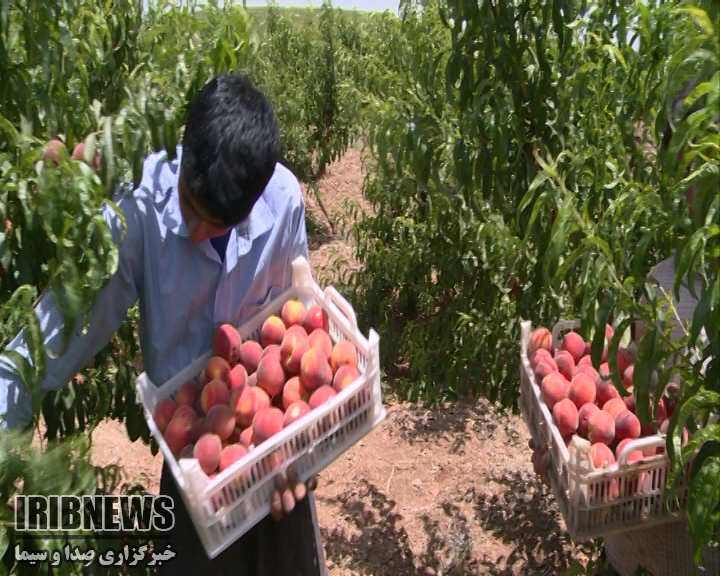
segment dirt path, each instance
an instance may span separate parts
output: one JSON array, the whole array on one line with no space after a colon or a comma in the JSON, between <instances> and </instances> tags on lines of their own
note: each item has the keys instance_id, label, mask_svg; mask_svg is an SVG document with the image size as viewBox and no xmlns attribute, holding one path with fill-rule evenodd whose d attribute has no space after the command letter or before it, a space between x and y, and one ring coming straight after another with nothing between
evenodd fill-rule
<instances>
[{"instance_id":1,"label":"dirt path","mask_svg":"<svg viewBox=\"0 0 720 576\"><path fill-rule=\"evenodd\" d=\"M552 497L540 484L532 472L526 427L519 416L504 413L481 400L443 405L432 410L405 403L388 402L386 420L366 438L320 474L316 500L330 576L360 576L561 575L574 559L584 561L592 552L571 542L565 533ZM128 480L142 480L150 491L157 493L162 456L152 457L148 448L141 443L130 443L123 427L113 422L101 425L94 434L94 463L123 465ZM352 149L343 159L331 167L319 185L322 201L333 219L340 216L347 198L370 210L362 198L361 152ZM306 192L312 262L321 285L332 278L333 265L340 257L353 267L352 251L346 242L334 237L312 194Z\"/></svg>"}]
</instances>

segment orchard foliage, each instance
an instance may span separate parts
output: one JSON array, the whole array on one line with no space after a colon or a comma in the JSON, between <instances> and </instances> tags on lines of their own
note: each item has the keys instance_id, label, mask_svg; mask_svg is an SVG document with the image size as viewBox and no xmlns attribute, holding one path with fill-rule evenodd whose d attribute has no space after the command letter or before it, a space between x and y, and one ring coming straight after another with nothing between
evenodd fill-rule
<instances>
[{"instance_id":1,"label":"orchard foliage","mask_svg":"<svg viewBox=\"0 0 720 576\"><path fill-rule=\"evenodd\" d=\"M350 281L360 318L383 334L382 363L402 383L405 396L428 399L478 392L511 407L518 392L519 322L523 319L550 326L560 318L581 318L583 337L593 336L592 355L598 365L607 322L617 326L608 357L616 370L615 350L632 323L648 327L640 339L634 389L641 422L649 421L664 388L674 376L682 381L680 404L671 421L667 442L673 473L667 484L671 489L698 447L690 478L689 523L698 562L704 545L717 542L720 516L720 430L709 418L720 411L720 284L718 278L720 226L719 53L717 4L680 2L492 1L423 1L421 17L414 2L404 2L402 33L405 45L391 94L376 97L368 132L373 154L364 189L376 212L356 224L354 234L362 267ZM699 275L703 282L696 313L683 341L671 343L668 309L648 276L653 265L672 255L678 261L676 287ZM684 106L698 105L683 123L670 113L673 99L692 77L698 79ZM675 130L668 148L659 145L668 124ZM681 427L692 430L689 446L681 448ZM685 191L695 189L694 209L689 215ZM684 354L683 348L697 349L699 357ZM617 376L614 384L627 395ZM703 329L708 343L699 345Z\"/></svg>"}]
</instances>

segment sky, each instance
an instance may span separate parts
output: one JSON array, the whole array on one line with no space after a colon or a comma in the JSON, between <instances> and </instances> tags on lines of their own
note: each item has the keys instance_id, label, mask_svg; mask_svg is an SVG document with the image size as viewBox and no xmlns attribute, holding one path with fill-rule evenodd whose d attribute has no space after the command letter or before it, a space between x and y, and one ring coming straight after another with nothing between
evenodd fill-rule
<instances>
[{"instance_id":1,"label":"sky","mask_svg":"<svg viewBox=\"0 0 720 576\"><path fill-rule=\"evenodd\" d=\"M381 11L385 10L389 10L398 15L399 7L399 0L333 0L333 6L337 8L350 9L377 10ZM277 0L278 6L291 7L320 7L322 4L322 0ZM247 7L263 6L267 6L267 0L247 0ZM235 0L235 4L242 5L242 0ZM146 7L148 0L145 0Z\"/></svg>"},{"instance_id":2,"label":"sky","mask_svg":"<svg viewBox=\"0 0 720 576\"><path fill-rule=\"evenodd\" d=\"M377 10L390 10L397 14L399 4L399 0L333 0L333 6L337 8L350 9ZM277 0L277 4L280 6L305 7L312 6L318 7L322 5L322 0ZM264 6L268 3L264 0L247 0L247 6Z\"/></svg>"}]
</instances>

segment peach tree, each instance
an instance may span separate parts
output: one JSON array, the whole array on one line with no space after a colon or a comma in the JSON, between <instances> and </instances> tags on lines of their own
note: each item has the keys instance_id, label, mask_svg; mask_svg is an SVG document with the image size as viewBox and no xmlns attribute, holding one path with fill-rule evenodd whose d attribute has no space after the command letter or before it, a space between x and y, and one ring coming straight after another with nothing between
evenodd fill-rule
<instances>
[{"instance_id":1,"label":"peach tree","mask_svg":"<svg viewBox=\"0 0 720 576\"><path fill-rule=\"evenodd\" d=\"M432 400L479 393L506 406L517 406L520 319L550 326L560 317L581 319L583 337L592 338L595 362L602 350L605 323L617 326L608 357L616 373L616 350L626 328L641 321L648 328L639 343L634 392L641 422L653 422L658 401L673 376L684 384L668 429L667 448L673 470L665 494L669 502L681 473L690 463L688 519L698 562L704 546L717 542L720 496L718 478L720 435L711 415L720 411L718 260L718 82L717 5L710 2L642 2L429 0L403 3L401 35L409 50L402 52L392 92L375 100L369 139L373 156L364 189L376 211L353 228L362 267L348 282L361 318L383 335L383 363L398 384L397 391L406 397ZM676 288L689 278L702 278L695 315L682 342L670 342L667 310L648 276L655 263L676 256ZM681 123L669 113L671 102L693 73L700 79L687 99L698 107ZM673 124L674 135L668 148L658 146L667 125ZM685 190L695 189L694 209L689 216ZM691 433L686 447L680 443L683 426ZM612 377L621 394L626 395L617 373ZM698 349L697 356L682 353L683 348ZM708 343L699 347L702 328Z\"/></svg>"}]
</instances>

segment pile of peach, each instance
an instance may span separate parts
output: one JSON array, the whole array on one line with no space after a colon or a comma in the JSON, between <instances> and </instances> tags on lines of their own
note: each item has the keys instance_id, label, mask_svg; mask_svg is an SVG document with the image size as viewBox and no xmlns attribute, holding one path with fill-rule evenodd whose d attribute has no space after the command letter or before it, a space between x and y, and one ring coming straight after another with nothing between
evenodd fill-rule
<instances>
[{"instance_id":1,"label":"pile of peach","mask_svg":"<svg viewBox=\"0 0 720 576\"><path fill-rule=\"evenodd\" d=\"M243 342L237 330L229 324L222 325L215 331L212 344L213 355L196 381L189 381L179 388L174 398L158 402L154 411L154 420L173 454L180 458L196 458L204 471L212 478L246 455L251 448L259 445L333 398L359 378L357 349L350 341L341 340L334 346L328 332L328 317L322 307L316 305L307 309L299 300L289 300L283 307L280 315L270 315L262 325L259 342L252 340Z\"/></svg>"},{"instance_id":2,"label":"pile of peach","mask_svg":"<svg viewBox=\"0 0 720 576\"><path fill-rule=\"evenodd\" d=\"M590 344L574 331L564 335L559 349L553 349L552 334L546 327L539 327L532 333L528 349L528 356L537 382L541 389L542 399L552 414L554 422L567 445L576 434L590 442L594 469L608 468L616 462L625 446L635 439L656 434L655 423L659 424L658 431L666 433L675 403L674 398L669 394L660 398L654 416L654 421L642 426L637 415L633 384L634 366L632 353L626 348L618 347L617 364L623 385L629 394L623 398L610 377L610 370L607 360L607 344L613 336L612 326L606 326L606 345L601 358L602 363L597 368L593 366L590 354ZM628 455L628 463L638 462L664 451L661 447L634 451ZM651 395L649 413L653 413L653 400ZM687 442L687 431L683 430L683 441ZM668 386L669 393L674 389Z\"/></svg>"}]
</instances>

